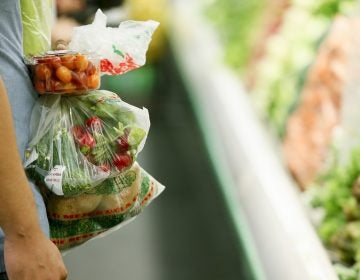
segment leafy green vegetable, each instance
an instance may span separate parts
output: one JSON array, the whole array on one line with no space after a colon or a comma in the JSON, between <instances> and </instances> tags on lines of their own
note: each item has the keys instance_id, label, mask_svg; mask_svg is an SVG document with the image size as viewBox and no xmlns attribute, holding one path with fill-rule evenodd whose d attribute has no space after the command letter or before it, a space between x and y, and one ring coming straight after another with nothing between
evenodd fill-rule
<instances>
[{"instance_id":1,"label":"leafy green vegetable","mask_svg":"<svg viewBox=\"0 0 360 280\"><path fill-rule=\"evenodd\" d=\"M255 86L252 92L253 97L259 111L280 138L284 137L287 121L290 115L297 106L300 94L302 92L308 74L308 70L315 58L320 45L328 31L337 13L345 13L355 7L357 1L353 0L339 1L341 0L328 0L312 1L294 0L292 4L285 13L282 26L276 34L274 34L268 39L264 57L257 65ZM301 25L301 32L298 31Z\"/></svg>"},{"instance_id":2,"label":"leafy green vegetable","mask_svg":"<svg viewBox=\"0 0 360 280\"><path fill-rule=\"evenodd\" d=\"M136 127L132 129L131 129L128 137L128 141L131 146L136 146L140 145L140 144L143 140L146 135L146 133L143 129Z\"/></svg>"},{"instance_id":3,"label":"leafy green vegetable","mask_svg":"<svg viewBox=\"0 0 360 280\"><path fill-rule=\"evenodd\" d=\"M217 0L212 2L207 9L206 12L209 18L213 23L215 27L219 32L220 39L221 39L225 49L225 60L228 64L236 69L243 71L248 62L254 42L261 25L262 15L266 8L266 0L249 0L245 1L231 0Z\"/></svg>"},{"instance_id":4,"label":"leafy green vegetable","mask_svg":"<svg viewBox=\"0 0 360 280\"><path fill-rule=\"evenodd\" d=\"M26 0L20 0L21 8L21 12L23 27L23 50L25 56L37 55L45 52L50 50L51 44L51 26L53 13L52 8L52 0L34 0L30 1Z\"/></svg>"},{"instance_id":5,"label":"leafy green vegetable","mask_svg":"<svg viewBox=\"0 0 360 280\"><path fill-rule=\"evenodd\" d=\"M315 195L312 201L313 208L321 208L324 212L324 217L317 229L320 237L326 246L332 253L335 257L335 260L350 267L360 262L360 207L359 198L354 196L354 191L355 183L360 175L360 149L356 149L351 153L351 157L349 161L346 165L341 165L338 159L318 182L318 186L315 190Z\"/></svg>"}]
</instances>

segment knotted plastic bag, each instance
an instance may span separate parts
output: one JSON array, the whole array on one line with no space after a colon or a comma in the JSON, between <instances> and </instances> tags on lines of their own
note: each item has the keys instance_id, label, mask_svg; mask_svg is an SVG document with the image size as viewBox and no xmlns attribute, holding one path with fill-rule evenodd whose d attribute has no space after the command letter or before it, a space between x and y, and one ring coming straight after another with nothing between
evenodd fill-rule
<instances>
[{"instance_id":1,"label":"knotted plastic bag","mask_svg":"<svg viewBox=\"0 0 360 280\"><path fill-rule=\"evenodd\" d=\"M30 178L40 184L44 185L52 192L57 195L72 196L88 192L106 179L114 177L127 170L132 166L144 145L150 125L149 117L147 109L140 109L124 102L114 93L107 91L99 90L91 92L87 95L72 97L53 95L40 98L34 108L31 123L32 138L27 149L25 167Z\"/></svg>"},{"instance_id":2,"label":"knotted plastic bag","mask_svg":"<svg viewBox=\"0 0 360 280\"><path fill-rule=\"evenodd\" d=\"M96 13L95 18L92 24L75 27L73 31L72 38L69 44L69 49L80 52L90 52L95 53L101 57L101 73L111 75L120 75L144 65L146 60L146 54L152 35L159 23L153 20L143 21L124 21L116 28L106 26L106 17L99 9Z\"/></svg>"}]
</instances>

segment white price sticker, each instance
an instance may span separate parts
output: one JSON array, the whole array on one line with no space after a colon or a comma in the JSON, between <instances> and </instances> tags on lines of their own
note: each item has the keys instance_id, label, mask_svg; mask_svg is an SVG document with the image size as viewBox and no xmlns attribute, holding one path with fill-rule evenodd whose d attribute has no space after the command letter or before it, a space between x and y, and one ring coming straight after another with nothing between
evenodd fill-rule
<instances>
[{"instance_id":1,"label":"white price sticker","mask_svg":"<svg viewBox=\"0 0 360 280\"><path fill-rule=\"evenodd\" d=\"M63 172L64 172L66 168L65 166L57 165L48 173L48 174L45 178L45 183L48 188L54 193L57 195L64 195L62 187L62 182Z\"/></svg>"}]
</instances>

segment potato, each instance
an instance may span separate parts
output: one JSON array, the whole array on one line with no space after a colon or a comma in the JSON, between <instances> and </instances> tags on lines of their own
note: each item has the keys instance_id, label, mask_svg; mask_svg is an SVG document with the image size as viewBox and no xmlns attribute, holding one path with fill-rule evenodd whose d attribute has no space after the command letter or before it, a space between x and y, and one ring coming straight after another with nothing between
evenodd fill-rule
<instances>
[{"instance_id":1,"label":"potato","mask_svg":"<svg viewBox=\"0 0 360 280\"><path fill-rule=\"evenodd\" d=\"M55 214L60 215L60 218L66 215L80 215L85 213L89 213L95 210L98 206L102 199L102 195L90 194L83 194L79 196L66 198L67 197L58 196L54 195L50 197L47 203L47 209L50 215Z\"/></svg>"},{"instance_id":2,"label":"potato","mask_svg":"<svg viewBox=\"0 0 360 280\"><path fill-rule=\"evenodd\" d=\"M140 181L141 177L140 172L141 171L139 166L136 162L134 165L128 172L136 172L136 178L133 183L129 186L125 188L120 190L118 194L104 195L101 202L96 210L111 210L116 208L120 208L118 213L123 213L127 211L133 206L137 199L140 191Z\"/></svg>"}]
</instances>

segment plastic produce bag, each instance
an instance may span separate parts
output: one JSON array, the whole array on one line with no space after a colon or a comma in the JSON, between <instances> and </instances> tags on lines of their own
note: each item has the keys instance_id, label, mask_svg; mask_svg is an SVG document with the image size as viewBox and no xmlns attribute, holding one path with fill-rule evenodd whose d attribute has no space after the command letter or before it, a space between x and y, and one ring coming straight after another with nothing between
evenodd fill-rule
<instances>
[{"instance_id":1,"label":"plastic produce bag","mask_svg":"<svg viewBox=\"0 0 360 280\"><path fill-rule=\"evenodd\" d=\"M40 54L50 50L51 44L51 39L52 17L53 13L52 8L52 0L35 0L31 1L25 0L21 0L21 12L23 28L23 46L24 56L28 56Z\"/></svg>"},{"instance_id":2,"label":"plastic produce bag","mask_svg":"<svg viewBox=\"0 0 360 280\"><path fill-rule=\"evenodd\" d=\"M104 235L125 225L125 222L136 216L157 196L163 191L164 187L160 184L140 167L137 163L134 163L131 169L115 177L106 180L88 193L68 198L51 194L47 197L46 202L52 241L57 245L59 249L68 249L80 244L100 234Z\"/></svg>"},{"instance_id":3,"label":"plastic produce bag","mask_svg":"<svg viewBox=\"0 0 360 280\"><path fill-rule=\"evenodd\" d=\"M32 139L29 143L26 156L25 167L29 176L37 183L44 184L49 190L58 195L68 196L79 195L89 191L106 179L114 177L130 168L135 161L137 155L143 148L150 125L149 117L147 109L140 109L124 102L114 93L108 91L98 90L82 96L68 97L55 95L51 96L45 96L39 99L33 111L31 122Z\"/></svg>"},{"instance_id":4,"label":"plastic produce bag","mask_svg":"<svg viewBox=\"0 0 360 280\"><path fill-rule=\"evenodd\" d=\"M159 23L151 20L147 21L124 21L116 28L110 27L106 27L106 17L99 9L96 13L95 18L92 24L76 27L74 29L71 40L69 44L69 49L74 51L83 52L91 52L95 53L101 57L101 73L111 75L120 75L144 65L146 60L146 52L151 39L152 34L157 27Z\"/></svg>"}]
</instances>

